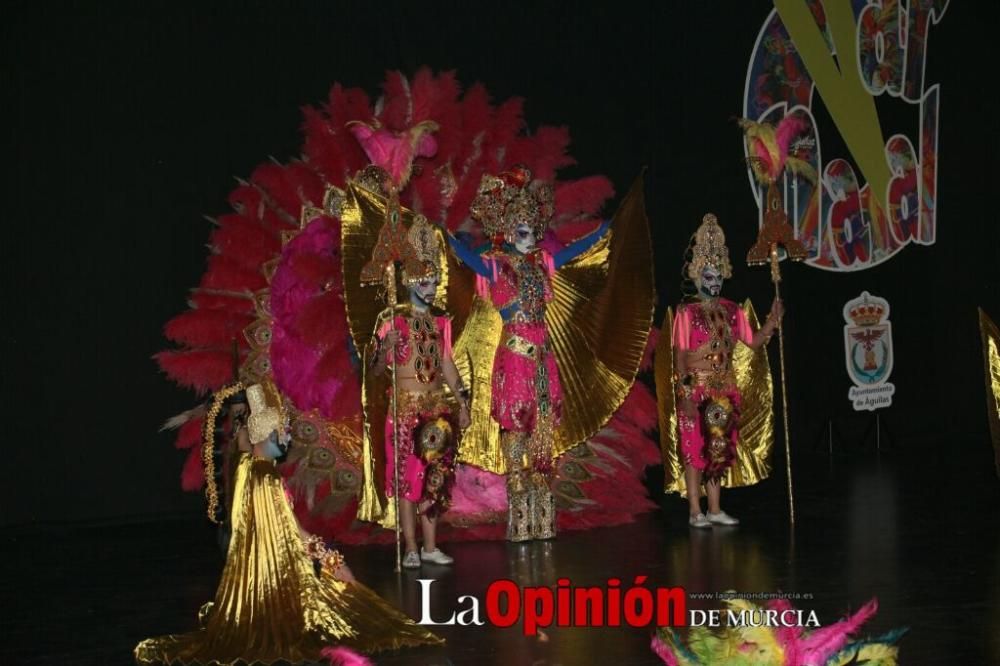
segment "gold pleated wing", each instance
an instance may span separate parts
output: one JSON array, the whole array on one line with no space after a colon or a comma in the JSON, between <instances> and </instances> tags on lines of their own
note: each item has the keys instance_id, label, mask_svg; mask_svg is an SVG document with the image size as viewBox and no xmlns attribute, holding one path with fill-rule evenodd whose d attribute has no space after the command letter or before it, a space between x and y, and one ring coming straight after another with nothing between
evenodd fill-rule
<instances>
[{"instance_id":1,"label":"gold pleated wing","mask_svg":"<svg viewBox=\"0 0 1000 666\"><path fill-rule=\"evenodd\" d=\"M462 330L454 345L454 360L465 385L471 389L470 426L464 431L459 448L459 460L498 474L506 474L506 463L501 449L499 424L491 417L492 391L492 370L495 351L500 343L502 328L502 319L492 303L474 295L474 279L470 270L452 272L451 292L456 292L454 303L471 302L471 307L467 309L468 314L459 322L457 312L453 325L453 330ZM472 295L465 293L467 284Z\"/></svg>"},{"instance_id":2,"label":"gold pleated wing","mask_svg":"<svg viewBox=\"0 0 1000 666\"><path fill-rule=\"evenodd\" d=\"M642 175L638 176L616 212L609 233L587 251L561 268L552 279L553 299L547 306L546 321L550 345L557 361L563 394L562 419L555 433L553 456L558 457L602 428L626 398L640 364L652 322L654 298L652 251L644 202ZM500 448L498 424L490 417L490 379L494 354L500 339L502 323L493 305L471 295L471 277L454 271L449 306L456 318L455 327L461 326L455 349L456 364L473 393L472 426L465 432L459 459L495 473L506 473L506 467ZM459 305L464 297L470 304L467 317Z\"/></svg>"},{"instance_id":3,"label":"gold pleated wing","mask_svg":"<svg viewBox=\"0 0 1000 666\"><path fill-rule=\"evenodd\" d=\"M652 322L655 299L652 249L644 201L643 178L640 174L617 210L609 234L585 253L559 270L553 280L554 298L545 311L549 340L557 360L563 392L563 416L555 435L554 453L557 457L603 427L626 398L642 359Z\"/></svg>"},{"instance_id":4,"label":"gold pleated wing","mask_svg":"<svg viewBox=\"0 0 1000 666\"><path fill-rule=\"evenodd\" d=\"M995 456L996 471L1000 478L1000 330L983 310L979 307L979 321L983 347L985 380L987 400L987 415L990 427Z\"/></svg>"},{"instance_id":5,"label":"gold pleated wing","mask_svg":"<svg viewBox=\"0 0 1000 666\"><path fill-rule=\"evenodd\" d=\"M377 317L372 330L372 334L361 355L363 380L362 385L362 405L364 417L362 433L361 484L357 517L363 521L376 522L387 528L394 528L396 519L394 503L385 495L386 482L385 475L386 462L385 453L385 423L391 404L385 393L390 383L385 373L374 374L370 370L377 348L372 342L375 332L389 312L385 311L382 317Z\"/></svg>"},{"instance_id":6,"label":"gold pleated wing","mask_svg":"<svg viewBox=\"0 0 1000 666\"><path fill-rule=\"evenodd\" d=\"M722 486L735 487L754 485L769 476L771 468L770 455L774 440L773 383L766 350L763 346L756 351L741 343L734 348L733 363L741 398L739 437L736 460L721 479ZM658 404L661 450L664 467L664 493L677 492L686 497L687 492L683 466L679 452L678 424L674 388L672 384L673 366L672 332L674 311L668 308L655 352L654 369ZM752 305L748 299L743 306L749 321L755 330L760 326Z\"/></svg>"}]
</instances>

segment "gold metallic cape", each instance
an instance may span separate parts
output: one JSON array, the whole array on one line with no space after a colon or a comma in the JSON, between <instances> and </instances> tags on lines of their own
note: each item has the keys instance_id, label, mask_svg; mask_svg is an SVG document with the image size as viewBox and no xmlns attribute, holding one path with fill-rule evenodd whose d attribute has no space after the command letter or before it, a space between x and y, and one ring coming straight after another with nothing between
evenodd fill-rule
<instances>
[{"instance_id":1,"label":"gold metallic cape","mask_svg":"<svg viewBox=\"0 0 1000 666\"><path fill-rule=\"evenodd\" d=\"M144 640L134 650L138 664L217 664L319 661L322 648L341 644L366 653L412 646L443 643L361 584L340 582L327 573L317 577L312 560L305 554L294 515L285 493L282 478L273 461L242 454L237 471L232 517L232 535L227 560L214 601L201 609L202 628L193 632Z\"/></svg>"},{"instance_id":2,"label":"gold metallic cape","mask_svg":"<svg viewBox=\"0 0 1000 666\"><path fill-rule=\"evenodd\" d=\"M552 280L553 298L545 310L549 343L556 357L563 394L562 420L556 430L552 456L556 458L599 431L627 397L641 361L652 322L654 299L652 252L644 201L643 183L641 173L617 210L609 232L590 249L558 270ZM459 460L501 475L508 470L500 446L499 425L490 417L492 364L503 324L494 305L475 296L472 271L451 270L449 309L455 317L453 327L461 332L455 344L455 363L473 395L472 425L465 431L459 453Z\"/></svg>"},{"instance_id":3,"label":"gold metallic cape","mask_svg":"<svg viewBox=\"0 0 1000 666\"><path fill-rule=\"evenodd\" d=\"M734 350L733 363L741 398L739 441L736 460L721 479L722 486L733 487L753 485L767 478L771 470L770 454L774 439L773 384L766 349L763 345L757 352L741 342ZM683 466L679 454L678 426L674 387L672 383L674 368L672 341L673 310L668 308L657 345L654 366L658 406L661 448L665 473L664 493L677 492L686 497L687 492ZM748 300L742 305L752 326L756 330L759 325L752 303Z\"/></svg>"},{"instance_id":4,"label":"gold metallic cape","mask_svg":"<svg viewBox=\"0 0 1000 666\"><path fill-rule=\"evenodd\" d=\"M980 307L979 309L979 321L983 347L985 377L987 400L987 412L995 455L996 472L1000 478L1000 331L996 325Z\"/></svg>"}]
</instances>

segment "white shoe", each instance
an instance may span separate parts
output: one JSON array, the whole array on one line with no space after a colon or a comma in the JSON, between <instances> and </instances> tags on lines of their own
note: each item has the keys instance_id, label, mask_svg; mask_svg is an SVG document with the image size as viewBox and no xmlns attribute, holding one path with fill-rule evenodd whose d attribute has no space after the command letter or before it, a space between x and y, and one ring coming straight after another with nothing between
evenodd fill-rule
<instances>
[{"instance_id":1,"label":"white shoe","mask_svg":"<svg viewBox=\"0 0 1000 666\"><path fill-rule=\"evenodd\" d=\"M716 514L710 513L706 515L707 520L712 524L718 525L731 526L739 524L739 520L729 515L723 511Z\"/></svg>"},{"instance_id":2,"label":"white shoe","mask_svg":"<svg viewBox=\"0 0 1000 666\"><path fill-rule=\"evenodd\" d=\"M425 562L429 562L441 565L451 565L455 559L442 552L439 548L432 551L427 551L422 548L421 549L420 559Z\"/></svg>"},{"instance_id":3,"label":"white shoe","mask_svg":"<svg viewBox=\"0 0 1000 666\"><path fill-rule=\"evenodd\" d=\"M689 524L691 527L702 528L710 528L711 524L704 514L700 513L695 516L689 516Z\"/></svg>"},{"instance_id":4,"label":"white shoe","mask_svg":"<svg viewBox=\"0 0 1000 666\"><path fill-rule=\"evenodd\" d=\"M403 559L402 567L408 569L413 569L420 568L421 562L417 552L413 551L406 553Z\"/></svg>"}]
</instances>

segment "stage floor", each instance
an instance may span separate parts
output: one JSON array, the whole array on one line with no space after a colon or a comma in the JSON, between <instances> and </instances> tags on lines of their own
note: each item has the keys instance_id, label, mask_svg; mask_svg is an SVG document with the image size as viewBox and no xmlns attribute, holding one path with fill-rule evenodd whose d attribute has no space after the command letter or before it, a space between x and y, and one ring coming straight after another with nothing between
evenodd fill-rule
<instances>
[{"instance_id":1,"label":"stage floor","mask_svg":"<svg viewBox=\"0 0 1000 666\"><path fill-rule=\"evenodd\" d=\"M976 465L936 454L921 462L890 452L831 458L814 451L796 459L797 523L793 533L788 527L784 476L779 470L761 486L726 492L723 508L742 519L740 527L700 531L687 528L685 504L675 496L665 497L659 510L643 515L635 524L562 534L555 541L514 545L496 541L445 545L458 562L451 568L431 566L398 576L392 572L394 553L388 546L343 549L358 578L417 619L422 609L417 578L434 578L431 608L436 618L450 616L460 595L475 595L483 603L489 582L507 577L522 585L555 585L557 577L568 577L574 585L597 585L618 576L627 587L636 575L647 575L649 585L684 586L689 594L732 590L751 593L789 592L812 598L794 602L799 609L815 611L824 626L876 595L881 608L864 629L872 635L903 625L911 629L901 642L901 664L1000 664L1000 483L989 466L989 456L975 452ZM187 519L149 523L7 529L2 541L3 638L0 648L2 664L130 664L133 644L145 637L194 629L198 607L213 596L222 560L211 529L201 520ZM660 664L649 648L650 630L632 628L548 628L544 637L525 637L519 626L504 628L436 626L449 643L445 648L413 650L375 657L377 664ZM691 599L688 608L718 608L718 603Z\"/></svg>"}]
</instances>

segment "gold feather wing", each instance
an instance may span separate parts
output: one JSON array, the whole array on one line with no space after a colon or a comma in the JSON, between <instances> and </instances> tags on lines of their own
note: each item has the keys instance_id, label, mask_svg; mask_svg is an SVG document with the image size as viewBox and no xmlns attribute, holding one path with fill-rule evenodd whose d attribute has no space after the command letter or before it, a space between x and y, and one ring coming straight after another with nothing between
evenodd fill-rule
<instances>
[{"instance_id":1,"label":"gold feather wing","mask_svg":"<svg viewBox=\"0 0 1000 666\"><path fill-rule=\"evenodd\" d=\"M506 474L506 464L500 445L500 432L498 423L491 417L492 389L491 375L495 351L500 342L502 327L502 319L493 304L473 295L467 316L463 316L463 328L454 346L454 360L465 385L471 389L470 425L463 433L459 448L459 460L497 474ZM455 283L460 280L457 270ZM457 328L453 320L453 327Z\"/></svg>"},{"instance_id":2,"label":"gold feather wing","mask_svg":"<svg viewBox=\"0 0 1000 666\"><path fill-rule=\"evenodd\" d=\"M362 406L364 414L361 466L362 475L357 516L361 520L379 523L385 527L392 528L395 524L394 504L388 500L385 494L386 483L385 474L386 463L384 425L389 409L389 401L386 397L386 389L389 383L384 373L376 375L370 372L372 356L376 351L376 346L370 342L363 347L362 359ZM373 334L380 323L379 319L373 327Z\"/></svg>"},{"instance_id":3,"label":"gold feather wing","mask_svg":"<svg viewBox=\"0 0 1000 666\"><path fill-rule=\"evenodd\" d=\"M1000 478L1000 330L983 310L979 307L979 321L983 347L985 376L987 400L987 412L995 455L996 472Z\"/></svg>"},{"instance_id":4,"label":"gold feather wing","mask_svg":"<svg viewBox=\"0 0 1000 666\"><path fill-rule=\"evenodd\" d=\"M610 232L587 251L558 270L553 279L553 299L547 306L546 323L551 347L556 358L563 392L562 420L555 433L553 454L556 458L601 429L626 398L642 358L652 320L654 298L652 256L641 174L615 213ZM456 331L460 320L464 322L455 347L455 362L473 393L472 424L463 437L459 459L495 473L506 473L506 465L500 447L499 428L490 415L492 360L501 335L502 321L492 304L472 296L470 271L454 271L449 306L470 303L467 318L461 307L455 307Z\"/></svg>"},{"instance_id":5,"label":"gold feather wing","mask_svg":"<svg viewBox=\"0 0 1000 666\"><path fill-rule=\"evenodd\" d=\"M652 250L644 201L643 177L640 173L616 212L609 233L589 250L560 269L553 279L554 298L545 311L549 340L557 360L563 394L563 416L555 434L554 455L558 456L591 436L604 426L625 399L632 385L647 343L655 299Z\"/></svg>"},{"instance_id":6,"label":"gold feather wing","mask_svg":"<svg viewBox=\"0 0 1000 666\"><path fill-rule=\"evenodd\" d=\"M722 485L729 487L753 485L768 477L771 469L770 454L774 439L773 382L765 346L756 351L746 345L738 344L733 355L733 363L741 396L740 425L740 440L737 449L737 459L722 478ZM665 473L664 480L664 493L677 492L683 496L687 494L683 465L680 461L675 398L672 384L673 366L672 333L673 323L673 310L668 309L661 331L654 362L659 418L661 449ZM754 330L760 325L751 303L748 299L742 306Z\"/></svg>"}]
</instances>

